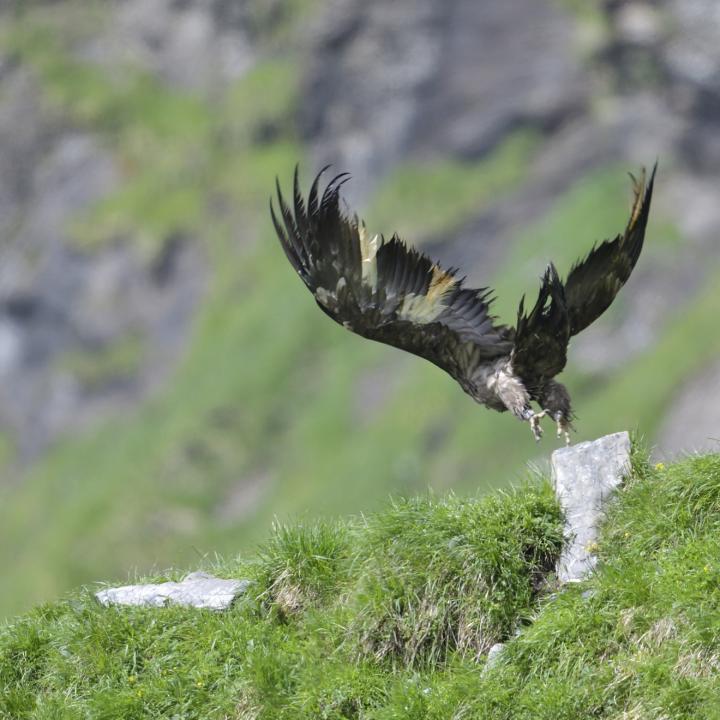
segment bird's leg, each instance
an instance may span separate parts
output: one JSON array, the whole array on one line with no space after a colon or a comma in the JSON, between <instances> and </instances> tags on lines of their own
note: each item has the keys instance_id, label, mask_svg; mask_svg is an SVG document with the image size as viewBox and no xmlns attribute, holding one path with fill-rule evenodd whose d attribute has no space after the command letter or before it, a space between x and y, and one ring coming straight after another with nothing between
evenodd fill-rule
<instances>
[{"instance_id":1,"label":"bird's leg","mask_svg":"<svg viewBox=\"0 0 720 720\"><path fill-rule=\"evenodd\" d=\"M531 430L536 441L536 443L540 441L543 435L543 431L540 425L540 419L548 414L546 410L537 413L531 410L530 411L530 415L528 419L530 424Z\"/></svg>"},{"instance_id":2,"label":"bird's leg","mask_svg":"<svg viewBox=\"0 0 720 720\"><path fill-rule=\"evenodd\" d=\"M496 371L489 384L489 388L495 392L507 409L520 420L529 422L535 440L539 442L543 433L538 421L547 413L545 411L536 414L530 404L530 396L520 379L513 374L511 365L509 363Z\"/></svg>"},{"instance_id":3,"label":"bird's leg","mask_svg":"<svg viewBox=\"0 0 720 720\"><path fill-rule=\"evenodd\" d=\"M569 432L572 426L563 416L558 414L556 417L557 433L558 438L564 437L565 443L567 447L571 444Z\"/></svg>"},{"instance_id":4,"label":"bird's leg","mask_svg":"<svg viewBox=\"0 0 720 720\"><path fill-rule=\"evenodd\" d=\"M564 438L566 445L570 445L570 436L569 431L573 429L571 424L572 412L570 398L566 388L561 384L553 380L549 380L545 384L538 396L538 401L545 412L550 417L556 422L558 438Z\"/></svg>"}]
</instances>

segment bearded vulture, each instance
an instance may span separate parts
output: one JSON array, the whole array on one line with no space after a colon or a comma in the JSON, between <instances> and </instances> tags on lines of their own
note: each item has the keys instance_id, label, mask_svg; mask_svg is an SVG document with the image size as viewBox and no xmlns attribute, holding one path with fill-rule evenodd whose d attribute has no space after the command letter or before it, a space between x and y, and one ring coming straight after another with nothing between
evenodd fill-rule
<instances>
[{"instance_id":1,"label":"bearded vulture","mask_svg":"<svg viewBox=\"0 0 720 720\"><path fill-rule=\"evenodd\" d=\"M394 235L388 240L381 234L369 235L364 222L340 209L340 187L350 178L347 173L335 176L319 194L319 183L325 167L313 181L307 201L301 195L296 167L292 208L285 200L277 181L278 214L270 201L273 224L287 258L314 297L321 310L342 326L364 337L394 346L424 358L449 373L476 402L501 412L508 410L519 419L528 422L536 441L543 435L539 420L548 414L557 424L557 434L569 444L572 414L569 392L553 378L564 369L569 339L594 322L609 306L630 275L641 252L651 201L656 167L647 182L644 169L639 179L633 179L634 201L625 233L595 245L584 259L576 262L563 282L551 262L542 276L538 299L528 313L521 298L515 328L497 323L490 313L491 289L466 287L456 270L444 268ZM540 410L533 410L530 401L538 403Z\"/></svg>"}]
</instances>

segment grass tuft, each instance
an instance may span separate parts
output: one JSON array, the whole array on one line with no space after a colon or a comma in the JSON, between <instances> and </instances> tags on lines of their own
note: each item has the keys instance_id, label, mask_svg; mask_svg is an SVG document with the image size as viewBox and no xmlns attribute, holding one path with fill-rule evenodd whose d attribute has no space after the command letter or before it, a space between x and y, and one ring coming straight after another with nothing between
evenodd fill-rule
<instances>
[{"instance_id":1,"label":"grass tuft","mask_svg":"<svg viewBox=\"0 0 720 720\"><path fill-rule=\"evenodd\" d=\"M325 602L334 596L347 579L348 563L351 553L348 529L341 525L319 522L294 526L276 524L271 539L259 549L258 583L263 590L260 596L266 609L274 610L282 618L286 618Z\"/></svg>"},{"instance_id":2,"label":"grass tuft","mask_svg":"<svg viewBox=\"0 0 720 720\"><path fill-rule=\"evenodd\" d=\"M410 666L425 666L443 663L454 650L477 659L495 643L507 637L529 611L545 574L553 567L561 546L560 513L547 485L527 490L495 495L472 502L452 497L438 502L428 498L400 501L368 522L364 562L356 602L359 608L353 627L360 653L372 659Z\"/></svg>"}]
</instances>

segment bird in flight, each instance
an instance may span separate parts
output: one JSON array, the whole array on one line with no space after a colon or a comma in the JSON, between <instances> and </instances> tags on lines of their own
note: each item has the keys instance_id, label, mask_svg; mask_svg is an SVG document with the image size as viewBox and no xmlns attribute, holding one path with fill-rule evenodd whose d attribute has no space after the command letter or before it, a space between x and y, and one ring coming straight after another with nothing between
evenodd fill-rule
<instances>
[{"instance_id":1,"label":"bird in flight","mask_svg":"<svg viewBox=\"0 0 720 720\"><path fill-rule=\"evenodd\" d=\"M332 178L321 193L318 188L325 168L314 179L306 202L300 191L297 167L295 171L292 203L288 205L277 182L278 214L270 201L273 224L288 259L323 311L350 331L423 357L447 372L477 402L497 411L509 411L518 419L528 422L536 441L542 437L540 419L548 415L556 423L558 435L569 445L573 414L568 390L553 378L565 368L569 339L593 323L608 307L628 279L640 255L649 214L656 166L647 181L644 169L638 179L633 177L634 202L624 233L594 246L586 257L576 262L563 282L551 262L542 277L537 302L526 312L524 298L520 299L516 327L498 324L490 312L492 290L467 288L456 270L444 268L394 235L387 240L382 234L370 235L362 221L340 208L340 188L350 178L347 172Z\"/></svg>"}]
</instances>

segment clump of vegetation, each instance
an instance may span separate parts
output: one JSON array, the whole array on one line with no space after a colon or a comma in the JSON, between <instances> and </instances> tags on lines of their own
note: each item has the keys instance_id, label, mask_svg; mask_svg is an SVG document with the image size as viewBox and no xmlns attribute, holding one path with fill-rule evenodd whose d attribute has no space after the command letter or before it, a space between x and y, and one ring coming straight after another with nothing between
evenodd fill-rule
<instances>
[{"instance_id":1,"label":"clump of vegetation","mask_svg":"<svg viewBox=\"0 0 720 720\"><path fill-rule=\"evenodd\" d=\"M426 498L396 502L388 511L369 518L358 591L355 600L357 611L353 628L358 637L358 652L375 660L403 666L438 666L454 651L477 659L514 630L526 610L531 607L543 578L553 567L562 543L560 512L547 485L508 494L495 494L474 502L451 498L441 501Z\"/></svg>"},{"instance_id":2,"label":"clump of vegetation","mask_svg":"<svg viewBox=\"0 0 720 720\"><path fill-rule=\"evenodd\" d=\"M695 457L673 466L653 465L636 449L631 476L611 509L600 543L601 566L588 581L553 592L538 593L542 573L553 565L561 542L560 516L546 482L534 483L510 494L497 494L478 501L428 498L398 501L384 511L354 523L278 527L256 559L215 566L215 573L254 579L253 590L225 614L174 607L162 609L100 607L87 591L39 608L0 630L0 718L157 718L161 717L366 720L529 719L629 718L680 719L717 717L720 689L720 456ZM495 665L484 666L485 650L498 639L507 642Z\"/></svg>"},{"instance_id":3,"label":"clump of vegetation","mask_svg":"<svg viewBox=\"0 0 720 720\"><path fill-rule=\"evenodd\" d=\"M259 596L265 609L274 610L283 619L324 603L334 597L347 580L348 562L351 552L348 530L340 524L317 523L294 526L277 525L271 538L259 551L258 575L259 585L263 590Z\"/></svg>"}]
</instances>

